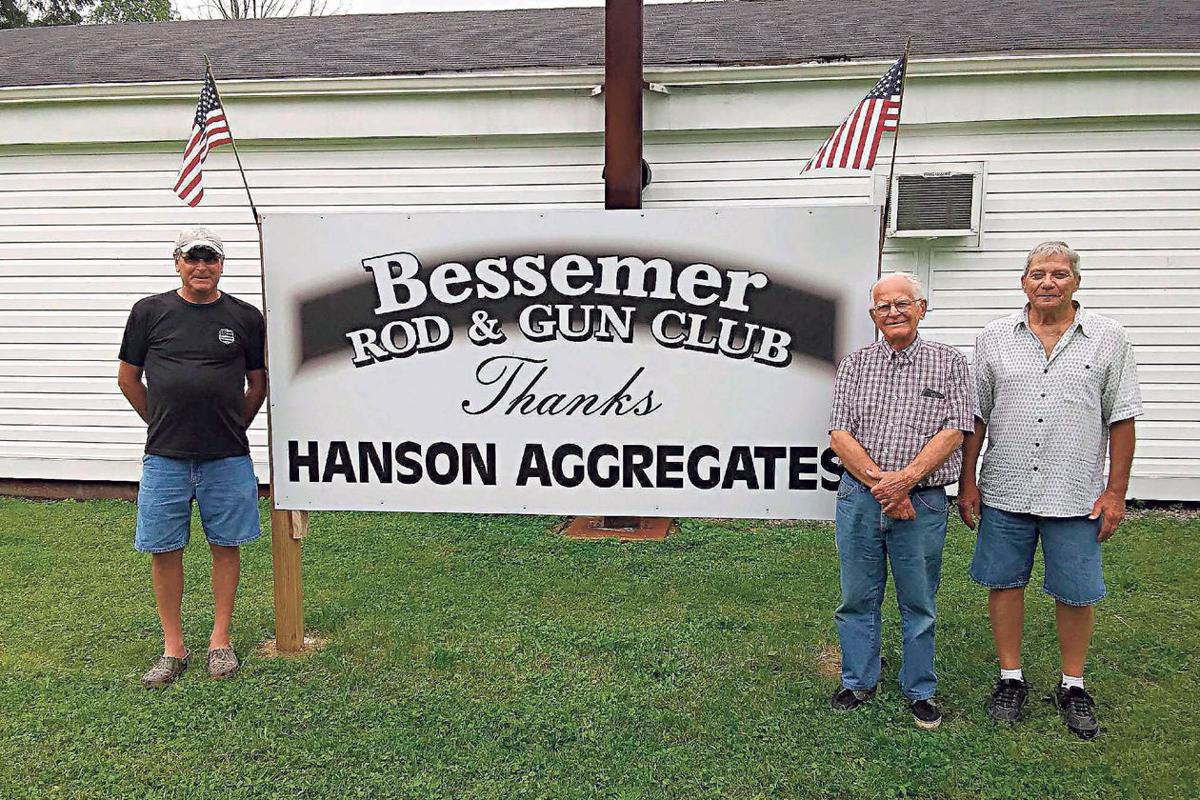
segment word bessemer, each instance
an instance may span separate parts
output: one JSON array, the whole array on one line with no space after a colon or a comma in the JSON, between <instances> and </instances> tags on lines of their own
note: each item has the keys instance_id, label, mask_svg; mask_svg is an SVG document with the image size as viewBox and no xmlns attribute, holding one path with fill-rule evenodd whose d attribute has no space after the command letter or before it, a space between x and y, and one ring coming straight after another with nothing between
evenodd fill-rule
<instances>
[{"instance_id":1,"label":"word bessemer","mask_svg":"<svg viewBox=\"0 0 1200 800\"><path fill-rule=\"evenodd\" d=\"M677 303L686 308L707 309L706 314L677 309L660 310L649 323L652 337L662 346L707 351L781 367L790 363L790 332L741 320L711 316L722 311L749 313L749 293L766 288L770 280L765 273L746 270L723 270L707 263L694 263L678 268L667 259L615 255L592 258L572 253L550 259L542 254L481 258L472 266L450 261L424 271L417 256L405 251L363 259L363 268L372 274L378 299L376 316L414 310L433 300L442 308L470 302L496 302L510 297L535 299L547 295L565 298L616 298ZM519 329L531 342L558 338L632 341L633 307L577 306L533 304L526 306L517 319ZM354 351L353 362L358 366L446 348L454 336L445 317L430 315L394 320L380 327L347 332Z\"/></svg>"}]
</instances>

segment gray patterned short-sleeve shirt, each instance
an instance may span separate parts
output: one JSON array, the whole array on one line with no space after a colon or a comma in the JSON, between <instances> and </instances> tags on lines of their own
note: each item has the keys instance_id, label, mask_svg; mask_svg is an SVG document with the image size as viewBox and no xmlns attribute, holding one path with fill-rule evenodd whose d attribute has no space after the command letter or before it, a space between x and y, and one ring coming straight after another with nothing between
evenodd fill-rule
<instances>
[{"instance_id":1,"label":"gray patterned short-sleeve shirt","mask_svg":"<svg viewBox=\"0 0 1200 800\"><path fill-rule=\"evenodd\" d=\"M1134 356L1120 323L1077 306L1074 324L1065 332L1048 358L1040 341L1027 325L1027 309L989 323L977 337L973 368L977 400L976 415L988 425L988 442L978 480L983 503L1001 510L1052 517L1087 516L1103 489L1109 424L1143 414Z\"/></svg>"},{"instance_id":2,"label":"gray patterned short-sleeve shirt","mask_svg":"<svg viewBox=\"0 0 1200 800\"><path fill-rule=\"evenodd\" d=\"M882 470L895 471L906 467L939 431L950 429L974 431L972 390L966 359L956 348L919 337L907 348L896 352L884 339L857 350L843 359L836 376L829 429L848 431ZM941 486L958 481L961 464L961 448L957 448L942 465L920 482L920 487Z\"/></svg>"}]
</instances>

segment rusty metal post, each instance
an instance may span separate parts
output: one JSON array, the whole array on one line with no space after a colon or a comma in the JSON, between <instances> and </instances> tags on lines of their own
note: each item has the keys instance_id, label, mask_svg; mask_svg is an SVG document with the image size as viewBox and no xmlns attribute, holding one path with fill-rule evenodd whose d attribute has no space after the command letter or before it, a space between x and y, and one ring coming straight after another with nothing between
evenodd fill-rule
<instances>
[{"instance_id":1,"label":"rusty metal post","mask_svg":"<svg viewBox=\"0 0 1200 800\"><path fill-rule=\"evenodd\" d=\"M606 0L605 25L605 209L638 209L642 208L643 82L643 0ZM605 516L601 527L610 530L631 530L640 527L640 518L627 516Z\"/></svg>"},{"instance_id":2,"label":"rusty metal post","mask_svg":"<svg viewBox=\"0 0 1200 800\"><path fill-rule=\"evenodd\" d=\"M642 208L643 92L643 0L606 0L605 23L605 82L604 86L605 122L605 208L610 209L638 209Z\"/></svg>"},{"instance_id":3,"label":"rusty metal post","mask_svg":"<svg viewBox=\"0 0 1200 800\"><path fill-rule=\"evenodd\" d=\"M606 0L605 23L605 165L605 209L640 209L642 205L643 177L643 0ZM598 538L616 535L624 539L664 539L667 535L671 520L663 518L644 518L633 516L605 516L601 518L577 517L568 527L565 534L571 538Z\"/></svg>"}]
</instances>

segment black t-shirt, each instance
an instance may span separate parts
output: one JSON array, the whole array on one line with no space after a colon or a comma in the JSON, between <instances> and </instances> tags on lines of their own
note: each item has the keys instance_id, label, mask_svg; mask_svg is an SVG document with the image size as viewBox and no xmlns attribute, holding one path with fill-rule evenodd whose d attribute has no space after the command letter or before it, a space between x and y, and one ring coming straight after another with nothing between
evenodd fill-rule
<instances>
[{"instance_id":1,"label":"black t-shirt","mask_svg":"<svg viewBox=\"0 0 1200 800\"><path fill-rule=\"evenodd\" d=\"M212 304L193 304L172 291L142 299L135 304L127 322L119 354L120 360L144 369L148 394L149 427L145 453L175 458L210 459L249 454L249 448L245 428L245 373L265 368L265 325L263 316L255 307L224 293Z\"/></svg>"}]
</instances>

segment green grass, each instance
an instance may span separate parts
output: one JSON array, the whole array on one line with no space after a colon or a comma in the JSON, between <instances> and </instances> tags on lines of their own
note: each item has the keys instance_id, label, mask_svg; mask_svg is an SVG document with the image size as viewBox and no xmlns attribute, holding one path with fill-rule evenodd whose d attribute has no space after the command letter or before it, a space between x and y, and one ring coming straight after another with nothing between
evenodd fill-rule
<instances>
[{"instance_id":1,"label":"green grass","mask_svg":"<svg viewBox=\"0 0 1200 800\"><path fill-rule=\"evenodd\" d=\"M271 550L266 539L246 548L233 640L246 665L235 681L216 683L203 676L203 653L211 616L207 549L196 535L186 557L185 634L200 657L180 682L162 694L143 691L136 680L161 647L145 557L131 551L134 506L118 502L45 504L0 499L0 798L312 798L705 798L820 797L1039 798L1195 797L1200 780L1200 577L1195 567L1200 520L1156 513L1133 516L1105 549L1109 598L1101 605L1088 674L1105 732L1091 744L1070 737L1050 706L1034 701L1030 720L1009 731L987 721L982 705L997 669L986 620L986 595L965 577L974 536L956 523L948 536L940 601L938 664L946 723L934 734L916 730L896 688L899 645L894 595L885 604L885 675L878 698L854 715L834 716L826 708L837 681L819 669L836 641L832 618L838 592L832 529L823 525L684 520L681 532L663 543L573 542L548 532L553 519L509 516L314 514L304 553L307 626L329 641L324 650L302 659L268 659L253 652L272 632ZM1043 692L1058 675L1051 603L1040 592L1029 592L1025 672Z\"/></svg>"}]
</instances>

